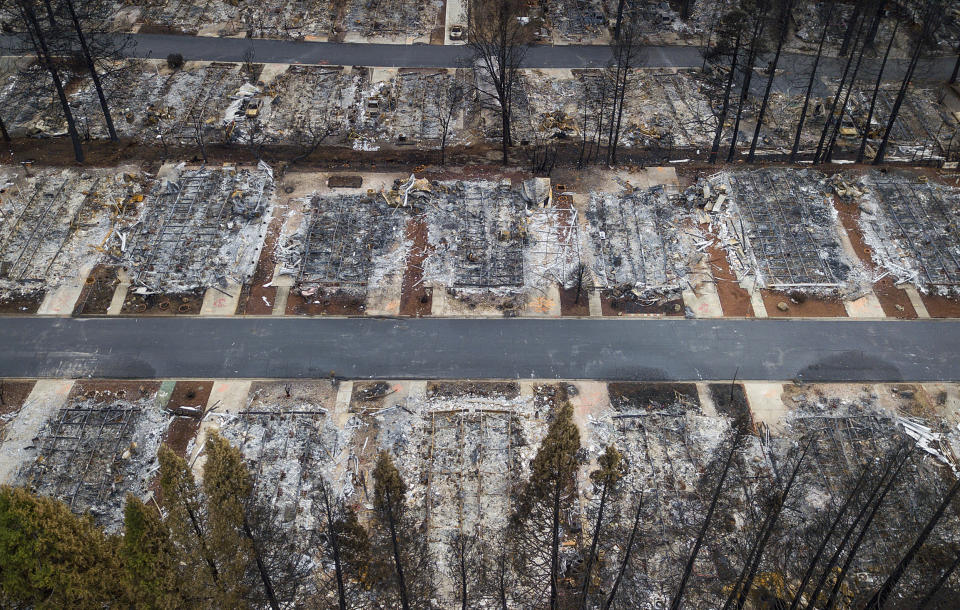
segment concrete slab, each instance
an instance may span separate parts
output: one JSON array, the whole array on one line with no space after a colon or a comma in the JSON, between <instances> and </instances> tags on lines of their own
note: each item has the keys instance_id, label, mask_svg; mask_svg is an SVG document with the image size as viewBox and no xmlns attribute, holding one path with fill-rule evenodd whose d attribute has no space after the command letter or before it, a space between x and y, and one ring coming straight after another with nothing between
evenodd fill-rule
<instances>
[{"instance_id":1,"label":"concrete slab","mask_svg":"<svg viewBox=\"0 0 960 610\"><path fill-rule=\"evenodd\" d=\"M37 312L38 315L71 316L83 289L90 270L88 269L82 271L78 277L72 278L67 282L54 290L47 292Z\"/></svg>"},{"instance_id":2,"label":"concrete slab","mask_svg":"<svg viewBox=\"0 0 960 610\"><path fill-rule=\"evenodd\" d=\"M704 382L698 382L696 385L698 393L698 397L701 405L701 410L705 416L714 417L719 417L712 395L709 388L709 384Z\"/></svg>"},{"instance_id":3,"label":"concrete slab","mask_svg":"<svg viewBox=\"0 0 960 610\"><path fill-rule=\"evenodd\" d=\"M927 383L922 385L924 389L934 402L938 414L954 424L960 422L960 384L950 383Z\"/></svg>"},{"instance_id":4,"label":"concrete slab","mask_svg":"<svg viewBox=\"0 0 960 610\"><path fill-rule=\"evenodd\" d=\"M55 410L63 406L74 384L74 380L41 379L37 382L18 413L6 427L4 436L0 443L0 484L13 484L20 465L35 458L34 442L43 424Z\"/></svg>"},{"instance_id":5,"label":"concrete slab","mask_svg":"<svg viewBox=\"0 0 960 610\"><path fill-rule=\"evenodd\" d=\"M722 307L715 281L710 268L705 259L701 259L693 268L693 275L696 279L692 289L688 287L682 291L684 305L692 310L695 317L700 318L718 318L723 317Z\"/></svg>"},{"instance_id":6,"label":"concrete slab","mask_svg":"<svg viewBox=\"0 0 960 610\"><path fill-rule=\"evenodd\" d=\"M112 299L107 311L107 315L119 315L121 311L131 284L129 275L124 269L118 269L117 273L119 282L116 288Z\"/></svg>"},{"instance_id":7,"label":"concrete slab","mask_svg":"<svg viewBox=\"0 0 960 610\"><path fill-rule=\"evenodd\" d=\"M503 317L503 313L492 306L479 306L471 308L466 304L447 293L445 286L439 285L433 285L432 294L432 298L431 317L481 317L498 318Z\"/></svg>"},{"instance_id":8,"label":"concrete slab","mask_svg":"<svg viewBox=\"0 0 960 610\"><path fill-rule=\"evenodd\" d=\"M591 317L602 317L602 306L600 292L598 289L590 290L589 297L589 311Z\"/></svg>"},{"instance_id":9,"label":"concrete slab","mask_svg":"<svg viewBox=\"0 0 960 610\"><path fill-rule=\"evenodd\" d=\"M754 281L750 279L751 285L748 287L743 287L748 291L750 298L753 311L756 318L767 318L768 316L765 305L763 301L762 296Z\"/></svg>"},{"instance_id":10,"label":"concrete slab","mask_svg":"<svg viewBox=\"0 0 960 610\"><path fill-rule=\"evenodd\" d=\"M574 420L580 430L581 436L585 438L592 432L589 423L589 416L593 413L603 411L609 407L609 395L607 383L595 381L578 381L570 383L577 389L576 395L572 395L569 399L574 411Z\"/></svg>"},{"instance_id":11,"label":"concrete slab","mask_svg":"<svg viewBox=\"0 0 960 610\"><path fill-rule=\"evenodd\" d=\"M532 295L526 304L522 315L533 317L561 317L560 289L558 284L552 284L545 289L542 293L536 293Z\"/></svg>"},{"instance_id":12,"label":"concrete slab","mask_svg":"<svg viewBox=\"0 0 960 610\"><path fill-rule=\"evenodd\" d=\"M783 384L766 382L745 382L743 384L748 404L753 416L754 423L764 423L773 433L782 430L782 423L787 414L787 409L782 399Z\"/></svg>"},{"instance_id":13,"label":"concrete slab","mask_svg":"<svg viewBox=\"0 0 960 610\"><path fill-rule=\"evenodd\" d=\"M917 314L918 318L929 318L931 317L914 285L906 285L902 286Z\"/></svg>"},{"instance_id":14,"label":"concrete slab","mask_svg":"<svg viewBox=\"0 0 960 610\"><path fill-rule=\"evenodd\" d=\"M235 314L238 306L242 289L242 285L238 283L232 282L225 288L208 288L204 295L200 311L200 316L230 316Z\"/></svg>"},{"instance_id":15,"label":"concrete slab","mask_svg":"<svg viewBox=\"0 0 960 610\"><path fill-rule=\"evenodd\" d=\"M342 381L338 385L334 408L333 419L338 428L343 428L350 416L349 410L354 381Z\"/></svg>"},{"instance_id":16,"label":"concrete slab","mask_svg":"<svg viewBox=\"0 0 960 610\"><path fill-rule=\"evenodd\" d=\"M271 64L265 64L258 79L266 85L269 85L275 81L277 77L286 72L290 64L278 63Z\"/></svg>"},{"instance_id":17,"label":"concrete slab","mask_svg":"<svg viewBox=\"0 0 960 610\"><path fill-rule=\"evenodd\" d=\"M885 318L886 316L878 299L872 290L865 295L855 300L843 302L847 315L852 318L865 318L870 319Z\"/></svg>"},{"instance_id":18,"label":"concrete slab","mask_svg":"<svg viewBox=\"0 0 960 610\"><path fill-rule=\"evenodd\" d=\"M645 171L648 181L651 186L662 185L666 187L673 187L678 190L672 191L668 188L666 192L678 192L679 188L679 182L675 167L670 166L666 167L647 167Z\"/></svg>"},{"instance_id":19,"label":"concrete slab","mask_svg":"<svg viewBox=\"0 0 960 610\"><path fill-rule=\"evenodd\" d=\"M277 290L275 295L272 312L272 315L285 315L286 307L290 291L290 286L280 285L282 286L277 286Z\"/></svg>"},{"instance_id":20,"label":"concrete slab","mask_svg":"<svg viewBox=\"0 0 960 610\"><path fill-rule=\"evenodd\" d=\"M445 9L445 26L444 45L461 45L466 44L466 31L460 40L454 40L450 38L451 27L455 25L459 25L466 29L468 21L467 12L467 8L468 4L467 0L446 0Z\"/></svg>"},{"instance_id":21,"label":"concrete slab","mask_svg":"<svg viewBox=\"0 0 960 610\"><path fill-rule=\"evenodd\" d=\"M367 295L366 314L370 315L393 316L399 315L402 290L402 275L401 277L385 278L378 286L369 288Z\"/></svg>"},{"instance_id":22,"label":"concrete slab","mask_svg":"<svg viewBox=\"0 0 960 610\"><path fill-rule=\"evenodd\" d=\"M202 474L203 465L205 458L203 451L207 436L212 431L219 430L219 422L216 413L235 413L246 408L248 395L251 385L251 380L222 380L214 382L206 407L206 413L199 427L190 462L195 476L199 478Z\"/></svg>"}]
</instances>

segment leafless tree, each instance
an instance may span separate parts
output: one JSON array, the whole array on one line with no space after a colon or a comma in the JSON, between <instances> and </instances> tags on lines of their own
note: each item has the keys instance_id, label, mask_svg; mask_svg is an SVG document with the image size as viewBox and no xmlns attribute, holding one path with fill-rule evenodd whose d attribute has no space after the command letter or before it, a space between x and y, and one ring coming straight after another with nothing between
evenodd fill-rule
<instances>
[{"instance_id":1,"label":"leafless tree","mask_svg":"<svg viewBox=\"0 0 960 610\"><path fill-rule=\"evenodd\" d=\"M445 150L451 124L462 109L466 97L464 86L454 78L443 78L436 89L432 94L429 110L431 115L439 124L441 133L440 150L440 165L445 165Z\"/></svg>"},{"instance_id":2,"label":"leafless tree","mask_svg":"<svg viewBox=\"0 0 960 610\"><path fill-rule=\"evenodd\" d=\"M834 4L830 2L827 14L823 21L821 34L816 55L809 74L804 101L798 121L794 139L788 161L791 163L795 162L797 156L809 106L810 99L815 81L817 71L822 55L824 46L835 8Z\"/></svg>"},{"instance_id":3,"label":"leafless tree","mask_svg":"<svg viewBox=\"0 0 960 610\"><path fill-rule=\"evenodd\" d=\"M715 163L718 157L725 124L730 105L730 99L737 72L738 60L745 35L746 12L738 8L722 16L720 23L717 48L721 55L725 51L729 52L731 58L729 70L724 88L723 98L717 119L717 123L709 158L709 163Z\"/></svg>"},{"instance_id":4,"label":"leafless tree","mask_svg":"<svg viewBox=\"0 0 960 610\"><path fill-rule=\"evenodd\" d=\"M478 93L481 97L493 102L500 116L502 157L503 165L508 163L509 148L513 145L511 130L515 89L518 83L520 69L532 38L529 26L519 21L521 0L476 0L471 7L471 21L468 31L468 45L472 52L473 67L476 75Z\"/></svg>"},{"instance_id":5,"label":"leafless tree","mask_svg":"<svg viewBox=\"0 0 960 610\"><path fill-rule=\"evenodd\" d=\"M37 57L39 64L48 72L65 118L77 162L83 162L84 156L79 134L76 127L76 122L65 92L58 59L48 40L50 29L49 23L54 19L52 9L48 3L46 18L39 14L32 0L16 0L15 5L20 16L27 39Z\"/></svg>"},{"instance_id":6,"label":"leafless tree","mask_svg":"<svg viewBox=\"0 0 960 610\"><path fill-rule=\"evenodd\" d=\"M749 18L746 26L751 33L748 41L749 47L741 85L741 91L734 122L730 146L728 150L727 162L733 162L739 137L740 125L743 111L749 95L756 59L763 51L765 43L764 31L769 4L768 0L757 0L751 5L747 5L745 13Z\"/></svg>"},{"instance_id":7,"label":"leafless tree","mask_svg":"<svg viewBox=\"0 0 960 610\"><path fill-rule=\"evenodd\" d=\"M208 163L208 159L206 149L206 131L208 127L202 117L199 114L194 117L192 126L192 138L199 148L204 164Z\"/></svg>"},{"instance_id":8,"label":"leafless tree","mask_svg":"<svg viewBox=\"0 0 960 610\"><path fill-rule=\"evenodd\" d=\"M863 133L856 161L861 164L864 159L867 143L871 133L873 118L876 104L882 80L889 56L900 24L899 20L897 20L887 45L877 76L869 107L868 114L863 127Z\"/></svg>"},{"instance_id":9,"label":"leafless tree","mask_svg":"<svg viewBox=\"0 0 960 610\"><path fill-rule=\"evenodd\" d=\"M618 35L611 41L614 59L610 70L613 75L613 85L610 108L610 114L607 129L607 164L614 165L617 161L617 153L622 126L622 122L627 93L639 55L641 48L641 38L637 15L634 10L628 10L619 28Z\"/></svg>"},{"instance_id":10,"label":"leafless tree","mask_svg":"<svg viewBox=\"0 0 960 610\"><path fill-rule=\"evenodd\" d=\"M777 44L774 56L769 67L769 72L763 96L756 120L756 124L748 156L747 162L751 164L754 160L756 149L763 123L772 87L781 55L782 47L789 33L790 14L795 0L780 0L779 5L780 13L777 20Z\"/></svg>"},{"instance_id":11,"label":"leafless tree","mask_svg":"<svg viewBox=\"0 0 960 610\"><path fill-rule=\"evenodd\" d=\"M942 0L927 0L921 18L921 32L917 37L911 57L893 105L887 119L887 124L876 154L872 164L878 165L883 162L891 133L896 122L899 112L923 51L943 23L944 7Z\"/></svg>"},{"instance_id":12,"label":"leafless tree","mask_svg":"<svg viewBox=\"0 0 960 610\"><path fill-rule=\"evenodd\" d=\"M313 109L308 109L303 116L299 117L290 134L290 142L297 152L291 160L292 165L298 163L310 157L336 130L336 125L329 113L329 106L326 116L316 116Z\"/></svg>"},{"instance_id":13,"label":"leafless tree","mask_svg":"<svg viewBox=\"0 0 960 610\"><path fill-rule=\"evenodd\" d=\"M480 550L480 542L475 534L456 532L448 539L447 548L448 563L451 579L454 584L454 602L463 610L476 607L480 598L484 567Z\"/></svg>"}]
</instances>

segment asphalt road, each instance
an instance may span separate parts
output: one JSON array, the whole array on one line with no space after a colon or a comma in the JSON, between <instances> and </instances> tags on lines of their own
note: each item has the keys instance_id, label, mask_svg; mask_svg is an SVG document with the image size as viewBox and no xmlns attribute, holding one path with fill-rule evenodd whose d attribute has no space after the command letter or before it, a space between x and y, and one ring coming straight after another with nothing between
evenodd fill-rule
<instances>
[{"instance_id":1,"label":"asphalt road","mask_svg":"<svg viewBox=\"0 0 960 610\"><path fill-rule=\"evenodd\" d=\"M348 378L477 378L481 379L536 378L624 380L728 380L735 376L743 380L874 381L960 381L960 321L881 321L504 319L242 318L93 318L89 319L1 317L0 328L0 377L203 378L319 378L334 374Z\"/></svg>"},{"instance_id":2,"label":"asphalt road","mask_svg":"<svg viewBox=\"0 0 960 610\"><path fill-rule=\"evenodd\" d=\"M253 50L253 60L257 62L363 66L374 67L459 67L469 64L470 51L466 46L372 44L311 42L263 39L224 38L160 34L136 34L131 36L135 43L124 48L129 57L163 58L172 53L180 53L188 60L225 61L237 62L246 60L247 51ZM526 68L582 68L607 66L612 58L610 47L603 45L570 45L556 46L536 45L529 49L524 62ZM668 68L695 68L703 65L703 57L699 48L692 46L650 46L642 48L637 67ZM814 58L808 55L784 53L779 64L783 83L776 86L781 90L805 88L807 75ZM950 76L955 60L953 56L922 61L915 74L918 80L944 81ZM843 71L846 59L823 57L817 73L828 77L838 77ZM885 80L898 80L905 71L908 60L890 59L885 72ZM859 77L871 82L880 63L880 58L868 56L863 62ZM21 53L11 36L0 36L0 50L7 54ZM758 58L757 67L763 68L773 56L769 55Z\"/></svg>"},{"instance_id":3,"label":"asphalt road","mask_svg":"<svg viewBox=\"0 0 960 610\"><path fill-rule=\"evenodd\" d=\"M186 59L230 61L243 61L248 50L253 49L255 62L345 65L380 67L459 67L468 63L470 52L465 46L365 44L284 41L280 40L220 38L171 35L136 34L131 56L164 58L171 53L181 53ZM572 45L554 46L539 45L529 48L523 66L531 68L581 68L606 66L612 58L610 48L604 45ZM637 66L648 67L697 68L703 64L703 57L699 48L691 46L649 46L642 49ZM922 62L917 71L917 77L932 80L947 80L953 67L955 58L945 57ZM779 66L786 74L807 75L814 58L807 55L784 53ZM846 59L825 57L821 60L818 73L838 77L843 71ZM898 79L905 71L908 60L891 59L885 71L886 79ZM867 57L861 67L861 77L870 80L873 69L879 65L881 59ZM771 59L772 55L759 58L757 66L762 67Z\"/></svg>"}]
</instances>

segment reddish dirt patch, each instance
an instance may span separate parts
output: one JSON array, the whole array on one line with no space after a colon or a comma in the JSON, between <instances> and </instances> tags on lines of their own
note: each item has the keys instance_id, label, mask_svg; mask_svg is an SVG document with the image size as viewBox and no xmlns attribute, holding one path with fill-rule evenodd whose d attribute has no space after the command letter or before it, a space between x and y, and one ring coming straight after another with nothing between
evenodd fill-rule
<instances>
[{"instance_id":1,"label":"reddish dirt patch","mask_svg":"<svg viewBox=\"0 0 960 610\"><path fill-rule=\"evenodd\" d=\"M128 293L121 310L121 314L152 315L196 315L200 313L204 295L203 289L191 292L183 293L137 295L132 293Z\"/></svg>"},{"instance_id":2,"label":"reddish dirt patch","mask_svg":"<svg viewBox=\"0 0 960 610\"><path fill-rule=\"evenodd\" d=\"M917 315L906 292L896 287L893 278L889 275L873 285L873 289L885 314L889 317L904 319L915 319ZM846 204L835 198L834 205L843 226L847 233L855 252L862 263L869 269L875 269L869 247L865 244L859 225L860 210L858 205Z\"/></svg>"},{"instance_id":3,"label":"reddish dirt patch","mask_svg":"<svg viewBox=\"0 0 960 610\"><path fill-rule=\"evenodd\" d=\"M0 415L5 415L17 412L23 405L35 385L35 380L4 380L0 379ZM2 431L4 425L4 421L0 419L0 431Z\"/></svg>"},{"instance_id":4,"label":"reddish dirt patch","mask_svg":"<svg viewBox=\"0 0 960 610\"><path fill-rule=\"evenodd\" d=\"M749 293L739 285L735 274L730 267L725 250L714 243L708 250L708 261L713 275L724 316L737 317L753 317L754 315Z\"/></svg>"},{"instance_id":5,"label":"reddish dirt patch","mask_svg":"<svg viewBox=\"0 0 960 610\"><path fill-rule=\"evenodd\" d=\"M586 289L582 290L578 300L576 288L565 289L561 287L560 294L561 316L590 316L589 305L589 293Z\"/></svg>"},{"instance_id":6,"label":"reddish dirt patch","mask_svg":"<svg viewBox=\"0 0 960 610\"><path fill-rule=\"evenodd\" d=\"M422 217L408 219L405 229L405 238L414 242L406 258L406 267L403 275L399 315L420 317L431 314L432 309L432 288L424 286L422 265L424 260L433 249L427 241L427 225Z\"/></svg>"},{"instance_id":7,"label":"reddish dirt patch","mask_svg":"<svg viewBox=\"0 0 960 610\"><path fill-rule=\"evenodd\" d=\"M604 290L600 292L602 315L607 316L613 316L633 314L641 314L675 316L684 316L684 307L682 298L675 299L650 305L646 305L636 300L632 297L618 296L611 290Z\"/></svg>"},{"instance_id":8,"label":"reddish dirt patch","mask_svg":"<svg viewBox=\"0 0 960 610\"><path fill-rule=\"evenodd\" d=\"M938 318L960 318L960 300L941 296L929 295L921 295L921 299L931 317Z\"/></svg>"},{"instance_id":9,"label":"reddish dirt patch","mask_svg":"<svg viewBox=\"0 0 960 610\"><path fill-rule=\"evenodd\" d=\"M41 290L12 296L6 299L0 299L0 314L14 314L31 315L37 312L44 298L45 292Z\"/></svg>"},{"instance_id":10,"label":"reddish dirt patch","mask_svg":"<svg viewBox=\"0 0 960 610\"><path fill-rule=\"evenodd\" d=\"M873 285L873 290L879 301L886 316L902 319L916 319L918 315L906 292L896 286L892 277L888 276Z\"/></svg>"},{"instance_id":11,"label":"reddish dirt patch","mask_svg":"<svg viewBox=\"0 0 960 610\"><path fill-rule=\"evenodd\" d=\"M343 315L347 316L354 315L363 315L365 311L365 296L354 295L336 291L319 292L306 298L297 293L291 292L288 298L285 315Z\"/></svg>"},{"instance_id":12,"label":"reddish dirt patch","mask_svg":"<svg viewBox=\"0 0 960 610\"><path fill-rule=\"evenodd\" d=\"M151 380L78 380L70 391L69 399L89 399L96 403L108 404L120 399L133 401L138 400L156 393L160 387L160 382Z\"/></svg>"},{"instance_id":13,"label":"reddish dirt patch","mask_svg":"<svg viewBox=\"0 0 960 610\"><path fill-rule=\"evenodd\" d=\"M257 265L249 284L245 286L238 304L236 314L241 315L271 315L276 301L277 288L273 286L263 287L272 280L275 269L275 261L274 257L276 246L289 204L289 198L285 205L276 204L270 223L267 228Z\"/></svg>"},{"instance_id":14,"label":"reddish dirt patch","mask_svg":"<svg viewBox=\"0 0 960 610\"><path fill-rule=\"evenodd\" d=\"M92 315L103 315L107 313L119 280L117 276L116 268L98 265L92 271L88 277L74 308L73 316Z\"/></svg>"},{"instance_id":15,"label":"reddish dirt patch","mask_svg":"<svg viewBox=\"0 0 960 610\"><path fill-rule=\"evenodd\" d=\"M764 289L760 291L767 313L768 317L848 317L843 303L839 300L829 300L808 296L799 303L800 299L792 299L786 294ZM787 311L782 311L777 307L780 302L786 302L789 308Z\"/></svg>"},{"instance_id":16,"label":"reddish dirt patch","mask_svg":"<svg viewBox=\"0 0 960 610\"><path fill-rule=\"evenodd\" d=\"M167 445L176 453L182 457L186 458L187 447L191 439L195 438L200 425L200 416L208 400L213 383L212 381L177 381L167 406L168 411L174 412L181 407L197 407L199 410L197 415L177 415L172 419L162 442Z\"/></svg>"}]
</instances>

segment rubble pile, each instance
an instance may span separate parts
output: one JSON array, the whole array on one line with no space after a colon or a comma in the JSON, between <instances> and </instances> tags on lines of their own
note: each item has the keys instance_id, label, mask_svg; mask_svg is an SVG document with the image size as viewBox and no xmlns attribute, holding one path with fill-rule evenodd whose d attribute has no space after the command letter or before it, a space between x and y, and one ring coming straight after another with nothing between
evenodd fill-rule
<instances>
[{"instance_id":1,"label":"rubble pile","mask_svg":"<svg viewBox=\"0 0 960 610\"><path fill-rule=\"evenodd\" d=\"M168 177L157 185L146 199L138 216L125 221L117 231L121 244L120 259L129 268L136 294L159 292L185 292L196 288L247 282L251 276L263 244L262 234L272 215L274 183L272 169L262 161L256 169L229 167L186 170L182 164L173 169Z\"/></svg>"},{"instance_id":2,"label":"rubble pile","mask_svg":"<svg viewBox=\"0 0 960 610\"><path fill-rule=\"evenodd\" d=\"M18 476L19 483L27 486L38 493L62 500L77 512L88 510L101 525L111 532L120 531L123 521L123 498L128 491L142 498L150 496L150 486L159 469L156 457L163 435L169 423L169 415L157 405L155 395L150 395L134 400L119 398L105 401L92 398L74 398L68 406L57 411L44 425L32 451L37 455L35 461L24 463Z\"/></svg>"},{"instance_id":3,"label":"rubble pile","mask_svg":"<svg viewBox=\"0 0 960 610\"><path fill-rule=\"evenodd\" d=\"M747 276L753 279L757 286L784 291L821 292L834 295L858 292L867 278L861 266L844 251L840 238L841 230L826 177L820 172L771 169L748 172L720 172L701 182L686 193L688 201L702 207L708 212L712 231L727 251L729 261L742 283Z\"/></svg>"},{"instance_id":4,"label":"rubble pile","mask_svg":"<svg viewBox=\"0 0 960 610\"><path fill-rule=\"evenodd\" d=\"M854 194L859 201L860 213L859 225L865 242L870 248L871 257L877 265L895 277L897 282L910 283L923 292L945 295L956 294L960 285L960 198L960 190L927 181L921 182L894 174L871 173L860 180Z\"/></svg>"},{"instance_id":5,"label":"rubble pile","mask_svg":"<svg viewBox=\"0 0 960 610\"><path fill-rule=\"evenodd\" d=\"M688 283L687 277L694 262L690 256L696 252L693 241L697 236L686 210L669 199L661 186L646 190L629 190L623 194L605 193L592 193L586 217L590 239L594 285L599 288L618 289L639 299L649 299L678 294Z\"/></svg>"},{"instance_id":6,"label":"rubble pile","mask_svg":"<svg viewBox=\"0 0 960 610\"><path fill-rule=\"evenodd\" d=\"M17 169L7 166L0 177L3 193L0 197L0 295L55 288L89 270L112 254L117 235L117 226L135 213L146 187L146 177L135 168L123 167L106 170L40 169Z\"/></svg>"},{"instance_id":7,"label":"rubble pile","mask_svg":"<svg viewBox=\"0 0 960 610\"><path fill-rule=\"evenodd\" d=\"M410 244L404 240L404 228L408 214L389 202L383 193L359 195L313 195L307 198L307 209L305 217L294 233L283 237L278 247L278 275L293 275L302 295L309 298L320 289L329 288L345 291L362 292L369 286L377 286L385 276L401 274Z\"/></svg>"}]
</instances>

